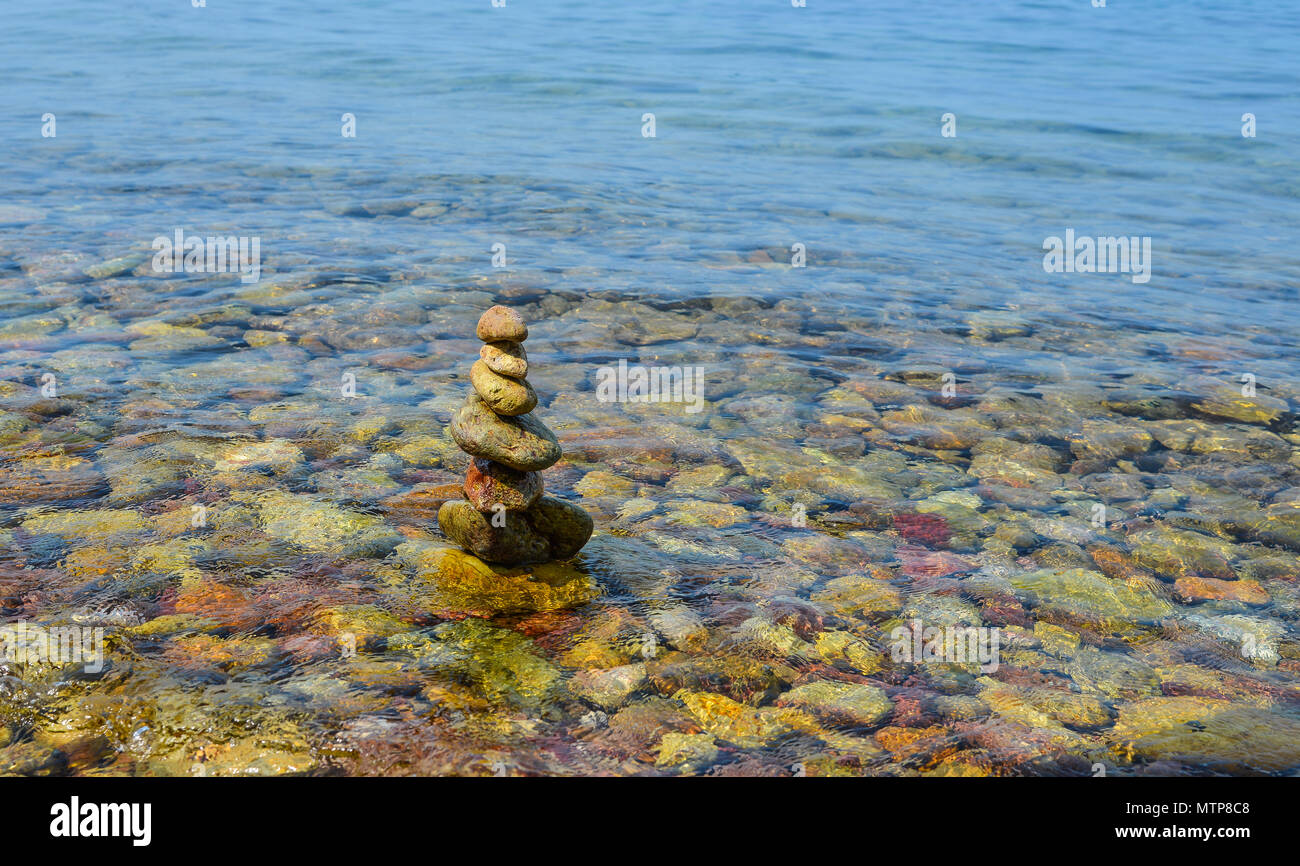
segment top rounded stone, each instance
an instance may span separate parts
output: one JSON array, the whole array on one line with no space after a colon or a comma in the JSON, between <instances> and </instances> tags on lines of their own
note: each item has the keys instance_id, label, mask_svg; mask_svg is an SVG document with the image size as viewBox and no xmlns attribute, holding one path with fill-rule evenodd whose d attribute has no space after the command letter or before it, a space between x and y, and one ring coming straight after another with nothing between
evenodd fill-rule
<instances>
[{"instance_id":1,"label":"top rounded stone","mask_svg":"<svg viewBox=\"0 0 1300 866\"><path fill-rule=\"evenodd\" d=\"M525 322L517 311L502 305L495 305L484 312L477 325L476 336L484 342L494 342L501 341L522 342L527 338L528 330Z\"/></svg>"}]
</instances>

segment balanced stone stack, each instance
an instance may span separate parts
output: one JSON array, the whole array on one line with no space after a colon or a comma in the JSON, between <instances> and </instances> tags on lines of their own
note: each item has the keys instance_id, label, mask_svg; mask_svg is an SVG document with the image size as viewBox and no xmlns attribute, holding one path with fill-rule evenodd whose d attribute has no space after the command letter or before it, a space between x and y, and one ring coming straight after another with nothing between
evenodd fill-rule
<instances>
[{"instance_id":1,"label":"balanced stone stack","mask_svg":"<svg viewBox=\"0 0 1300 866\"><path fill-rule=\"evenodd\" d=\"M518 312L500 305L488 309L478 321L477 336L485 343L470 371L472 389L464 405L453 414L450 431L458 446L472 457L464 487L466 500L445 502L438 511L438 524L447 537L487 562L512 565L566 559L576 554L588 540L594 527L591 517L579 507L543 494L542 471L558 461L562 452L553 433L531 414L538 397L527 380L528 361L523 345L529 331Z\"/></svg>"}]
</instances>

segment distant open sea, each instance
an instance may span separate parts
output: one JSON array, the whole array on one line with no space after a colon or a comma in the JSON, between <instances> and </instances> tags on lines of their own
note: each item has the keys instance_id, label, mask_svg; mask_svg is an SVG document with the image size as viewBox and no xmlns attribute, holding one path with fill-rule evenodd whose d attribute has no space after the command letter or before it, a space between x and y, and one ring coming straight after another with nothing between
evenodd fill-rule
<instances>
[{"instance_id":1,"label":"distant open sea","mask_svg":"<svg viewBox=\"0 0 1300 866\"><path fill-rule=\"evenodd\" d=\"M507 243L512 276L545 285L568 269L589 268L593 285L649 297L713 294L833 294L868 308L897 301L922 307L1022 305L1031 316L1042 302L1122 327L1215 333L1267 326L1295 346L1300 258L1296 241L1300 116L1294 44L1300 6L1273 2L1073 2L983 3L721 2L704 4L481 2L254 2L6 3L0 103L0 201L40 208L45 218L21 230L22 243L109 251L183 227L200 233L222 227L263 237L266 260L327 256L342 270L467 258L486 267L492 242ZM1042 270L1042 241L1072 227L1082 234L1151 236L1155 276L1143 287L1113 276L1065 280ZM475 191L475 206L439 223L388 221L378 247L349 230L355 220L319 218L374 199L455 196L467 185ZM814 270L753 275L706 267L723 256L803 242ZM57 117L57 138L41 138L41 117ZM356 138L339 135L344 112L356 116ZM1240 135L1245 112L1257 117L1257 138ZM941 116L956 117L956 138L941 137ZM640 134L646 112L655 114L656 137ZM446 279L471 277L461 264Z\"/></svg>"}]
</instances>

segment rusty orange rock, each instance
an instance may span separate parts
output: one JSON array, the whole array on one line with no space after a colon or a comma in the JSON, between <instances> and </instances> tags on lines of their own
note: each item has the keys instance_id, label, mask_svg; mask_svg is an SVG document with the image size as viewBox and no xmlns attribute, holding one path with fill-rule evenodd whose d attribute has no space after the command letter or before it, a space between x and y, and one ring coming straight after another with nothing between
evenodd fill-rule
<instances>
[{"instance_id":1,"label":"rusty orange rock","mask_svg":"<svg viewBox=\"0 0 1300 866\"><path fill-rule=\"evenodd\" d=\"M495 506L500 505L507 511L524 511L534 504L544 491L541 473L535 471L523 472L482 458L473 458L470 463L464 486L464 494L475 509L485 512L492 511Z\"/></svg>"},{"instance_id":2,"label":"rusty orange rock","mask_svg":"<svg viewBox=\"0 0 1300 866\"><path fill-rule=\"evenodd\" d=\"M180 590L174 598L174 612L194 614L234 628L249 628L260 624L262 620L261 613L250 605L247 594L241 590L210 580L206 580Z\"/></svg>"},{"instance_id":3,"label":"rusty orange rock","mask_svg":"<svg viewBox=\"0 0 1300 866\"><path fill-rule=\"evenodd\" d=\"M1267 604L1271 598L1261 584L1253 580L1228 581L1215 578L1193 577L1181 577L1175 583L1175 592L1184 599L1196 601L1211 600L1229 600L1252 604Z\"/></svg>"},{"instance_id":4,"label":"rusty orange rock","mask_svg":"<svg viewBox=\"0 0 1300 866\"><path fill-rule=\"evenodd\" d=\"M1113 579L1126 581L1133 578L1141 578L1154 577L1154 573L1137 563L1127 554L1117 548L1101 544L1094 544L1087 547L1087 551L1103 574Z\"/></svg>"}]
</instances>

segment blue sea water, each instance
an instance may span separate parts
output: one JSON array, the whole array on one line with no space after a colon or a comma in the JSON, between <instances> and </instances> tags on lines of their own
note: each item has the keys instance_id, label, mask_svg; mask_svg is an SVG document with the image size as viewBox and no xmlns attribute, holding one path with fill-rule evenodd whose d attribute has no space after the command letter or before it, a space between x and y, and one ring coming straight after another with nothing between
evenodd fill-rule
<instances>
[{"instance_id":1,"label":"blue sea water","mask_svg":"<svg viewBox=\"0 0 1300 866\"><path fill-rule=\"evenodd\" d=\"M543 283L565 268L590 268L594 285L645 295L833 293L859 303L1016 305L1032 314L1045 294L1076 313L1127 326L1218 332L1267 326L1295 333L1297 163L1300 110L1294 42L1300 7L1276 2L1081 2L982 3L724 2L697 4L603 2L283 3L8 3L0 96L0 198L44 211L28 238L103 247L150 239L179 225L200 232L221 226L264 237L264 255L335 256L341 269L459 256L487 264L492 242L506 242L514 275ZM1067 278L1042 271L1042 241L1071 227L1081 234L1151 236L1154 277L1143 287L1116 276ZM337 225L303 212L385 197L450 198L473 186L478 207L439 225L391 221L383 250L351 249ZM809 271L753 275L703 267L723 256L798 243L809 249ZM57 116L57 138L39 136L46 111ZM356 139L339 135L344 112L356 115ZM941 115L956 115L957 137L941 137ZM1243 113L1257 116L1257 138L1241 136ZM656 138L640 134L645 112L656 115Z\"/></svg>"}]
</instances>

